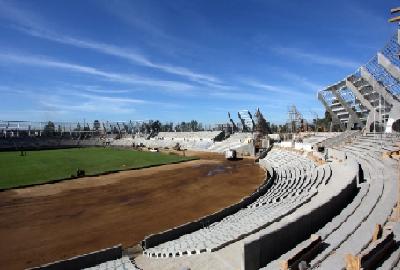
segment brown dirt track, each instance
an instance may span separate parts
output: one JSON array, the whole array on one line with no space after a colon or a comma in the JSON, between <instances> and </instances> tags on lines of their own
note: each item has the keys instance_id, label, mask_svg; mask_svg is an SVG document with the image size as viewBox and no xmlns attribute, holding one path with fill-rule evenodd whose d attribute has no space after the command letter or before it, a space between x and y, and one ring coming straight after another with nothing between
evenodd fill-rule
<instances>
[{"instance_id":1,"label":"brown dirt track","mask_svg":"<svg viewBox=\"0 0 400 270\"><path fill-rule=\"evenodd\" d=\"M127 171L116 174L65 181L60 183L7 191L0 194L0 269L23 269L89 252L121 243L126 247L139 243L146 235L158 232L204 216L236 202L256 189L263 182L264 172L250 158L239 161L225 161L221 155L201 153L200 160L134 171Z\"/></svg>"}]
</instances>

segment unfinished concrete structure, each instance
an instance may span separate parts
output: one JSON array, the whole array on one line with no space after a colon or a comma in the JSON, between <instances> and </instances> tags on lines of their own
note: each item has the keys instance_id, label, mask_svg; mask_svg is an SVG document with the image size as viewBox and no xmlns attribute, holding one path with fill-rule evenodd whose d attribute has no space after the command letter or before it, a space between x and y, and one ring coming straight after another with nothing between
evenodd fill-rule
<instances>
[{"instance_id":1,"label":"unfinished concrete structure","mask_svg":"<svg viewBox=\"0 0 400 270\"><path fill-rule=\"evenodd\" d=\"M400 86L399 82L400 76L400 61L398 55L400 48L397 33L389 41L368 63L358 69L355 73L348 76L331 86L319 91L318 98L332 117L332 128L336 126L339 130L365 129L366 132L377 131L394 132L400 132L399 126L400 120Z\"/></svg>"}]
</instances>

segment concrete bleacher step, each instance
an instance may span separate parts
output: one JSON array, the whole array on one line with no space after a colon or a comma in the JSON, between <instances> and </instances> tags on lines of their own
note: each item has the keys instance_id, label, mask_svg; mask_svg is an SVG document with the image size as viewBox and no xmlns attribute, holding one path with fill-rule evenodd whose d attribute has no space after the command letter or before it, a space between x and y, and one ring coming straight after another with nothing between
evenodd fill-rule
<instances>
[{"instance_id":1,"label":"concrete bleacher step","mask_svg":"<svg viewBox=\"0 0 400 270\"><path fill-rule=\"evenodd\" d=\"M310 263L312 266L316 266L315 269L326 269L326 267L331 267L333 266L329 259L330 258L336 260L334 261L340 260L339 265L343 265L344 261L343 257L337 256L338 252L337 252L341 245L347 241L349 241L349 239L357 230L357 229L370 214L375 207L383 189L383 185L379 186L371 185L370 191L365 198L362 208L358 208L339 228L328 236L324 241L328 246L323 252L322 252ZM377 192L373 191L377 189Z\"/></svg>"},{"instance_id":2,"label":"concrete bleacher step","mask_svg":"<svg viewBox=\"0 0 400 270\"><path fill-rule=\"evenodd\" d=\"M264 162L268 162L276 173L273 185L266 193L258 198L254 203L234 214L228 216L218 222L213 223L203 229L182 236L175 240L169 241L144 251L147 256L155 258L159 258L189 256L205 252L213 252L241 239L262 229L290 214L303 205L311 200L318 192L316 185L321 184L324 180L324 176L329 177L327 172L326 176L323 168L318 168L322 173L314 172L317 169L311 160L293 153L284 151L274 151L263 160L260 160L260 166L267 166ZM205 243L199 247L196 243L199 242ZM316 181L310 181L313 177Z\"/></svg>"},{"instance_id":3,"label":"concrete bleacher step","mask_svg":"<svg viewBox=\"0 0 400 270\"><path fill-rule=\"evenodd\" d=\"M329 254L325 251L324 253L325 258L321 261L321 255L318 260L312 262L313 266L318 264L318 269L326 269L335 265L339 270L345 267L344 255L352 252L357 253L366 248L370 242L365 236L371 234L376 223L384 224L391 212L391 210L395 202L395 188L392 181L384 181L384 179L393 179L393 175L385 175L387 171L386 169L373 167L368 170L373 171L370 192L368 192L368 198L362 207L361 211L356 211L353 216L349 218L349 220L358 218L363 222L359 223L351 223L345 227L350 233L347 238L339 242L335 239L330 243L334 246L336 244L337 248L328 248ZM372 205L371 194L377 199L375 205ZM381 162L375 162L375 164L381 164ZM351 227L356 229L350 230Z\"/></svg>"}]
</instances>

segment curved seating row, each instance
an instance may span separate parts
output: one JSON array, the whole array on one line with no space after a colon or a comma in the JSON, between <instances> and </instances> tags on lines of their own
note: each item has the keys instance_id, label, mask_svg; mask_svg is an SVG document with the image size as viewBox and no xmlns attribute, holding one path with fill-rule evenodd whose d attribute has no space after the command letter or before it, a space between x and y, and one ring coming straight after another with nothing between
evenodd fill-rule
<instances>
[{"instance_id":1,"label":"curved seating row","mask_svg":"<svg viewBox=\"0 0 400 270\"><path fill-rule=\"evenodd\" d=\"M200 131L196 132L159 132L157 136L158 139L182 140L213 140L221 134L221 131Z\"/></svg>"},{"instance_id":2,"label":"curved seating row","mask_svg":"<svg viewBox=\"0 0 400 270\"><path fill-rule=\"evenodd\" d=\"M310 269L345 269L345 255L349 253L354 254L359 254L371 244L371 237L375 224L385 224L392 212L392 208L395 204L396 200L395 162L390 159L382 159L382 153L387 148L396 148L396 138L377 137L369 135L358 138L352 141L350 145L344 145L341 147L334 147L335 151L342 151L346 157L356 160L361 165L364 181L359 184L359 190L353 201L343 208L339 215L335 216L331 221L327 223L320 229L314 233L320 236L324 247L314 258L309 261ZM392 269L400 259L400 252L396 251L390 257L381 269ZM289 251L270 263L262 269L278 269L280 261L285 259L291 253ZM307 240L298 244L295 249L299 249L308 243Z\"/></svg>"},{"instance_id":3,"label":"curved seating row","mask_svg":"<svg viewBox=\"0 0 400 270\"><path fill-rule=\"evenodd\" d=\"M318 194L296 211L286 216L281 220L273 224L264 230L259 234L246 241L244 245L244 257L243 264L245 270L265 269L279 269L279 259L282 254L287 254L300 243L309 238L311 234L315 233L339 213L342 208L352 201L357 192L356 182L358 173L358 164L353 160L348 160L341 162L333 162L325 166L329 166L331 170L331 178L318 188ZM299 246L297 250L303 250Z\"/></svg>"},{"instance_id":4,"label":"curved seating row","mask_svg":"<svg viewBox=\"0 0 400 270\"><path fill-rule=\"evenodd\" d=\"M369 137L361 137L353 142L351 146L344 146L343 149L347 156L353 157L360 163L363 170L366 183L361 185L369 185L368 191L360 205L341 227L324 241L330 246L310 263L314 269L327 269L334 267L341 269L345 269L345 262L344 258L346 254L358 254L368 247L371 242L370 236L373 232L376 224L385 224L389 217L396 202L396 190L395 163L389 159L382 159L383 145L392 143L382 138L378 139Z\"/></svg>"},{"instance_id":5,"label":"curved seating row","mask_svg":"<svg viewBox=\"0 0 400 270\"><path fill-rule=\"evenodd\" d=\"M251 133L235 133L225 140L221 141L213 141L222 134L219 132L160 132L157 137L148 139L142 137L132 138L123 138L111 141L111 145L118 146L124 146L131 147L133 144L138 145L143 145L150 148L173 148L178 142L181 148L193 150L217 152L222 153L229 149L236 149L249 144L249 140L253 137Z\"/></svg>"},{"instance_id":6,"label":"curved seating row","mask_svg":"<svg viewBox=\"0 0 400 270\"><path fill-rule=\"evenodd\" d=\"M318 193L319 186L327 183L331 175L330 166L315 167L312 161L300 155L287 151L278 151L272 150L265 159L260 161L260 166L266 168L268 162L274 171L274 178L269 180L274 182L270 189L255 202L233 214L228 216L221 220L194 232L182 236L177 239L157 245L144 251L145 256L155 258L178 257L186 255L198 254L204 252L211 252L222 248L229 244L241 239L262 229L296 210Z\"/></svg>"}]
</instances>

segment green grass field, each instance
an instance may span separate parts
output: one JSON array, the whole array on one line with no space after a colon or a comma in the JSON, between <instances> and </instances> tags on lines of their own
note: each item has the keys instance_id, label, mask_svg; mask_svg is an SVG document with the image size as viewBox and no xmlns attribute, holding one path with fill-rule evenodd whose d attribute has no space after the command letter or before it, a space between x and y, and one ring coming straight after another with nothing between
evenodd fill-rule
<instances>
[{"instance_id":1,"label":"green grass field","mask_svg":"<svg viewBox=\"0 0 400 270\"><path fill-rule=\"evenodd\" d=\"M76 149L66 149L35 151L28 151L26 156L20 156L20 152L0 152L0 188L4 189L48 182L52 180L64 179L76 174L77 168L85 170L86 175L94 175L108 171L129 169L160 165L187 160L194 159L193 158L174 155L170 155L161 153L143 152L122 149L102 148L80 148Z\"/></svg>"}]
</instances>

